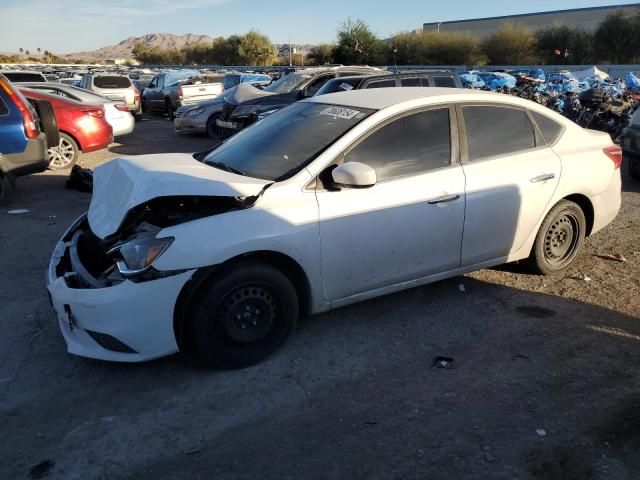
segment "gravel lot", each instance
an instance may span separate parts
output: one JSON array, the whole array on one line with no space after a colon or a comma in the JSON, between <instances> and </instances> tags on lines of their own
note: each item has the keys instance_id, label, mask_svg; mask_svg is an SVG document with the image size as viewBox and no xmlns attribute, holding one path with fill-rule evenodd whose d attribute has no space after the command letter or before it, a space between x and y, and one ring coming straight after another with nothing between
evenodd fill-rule
<instances>
[{"instance_id":1,"label":"gravel lot","mask_svg":"<svg viewBox=\"0 0 640 480\"><path fill-rule=\"evenodd\" d=\"M68 224L88 206L89 195L64 189L65 174L50 172L22 179L0 208L0 378L0 478L111 479L446 479L640 479L640 184L625 178L622 211L614 223L590 239L575 266L566 274L552 278L529 275L516 265L483 271L306 319L288 347L261 365L240 371L222 372L204 369L182 355L140 365L111 364L68 356L45 292L44 273L54 244ZM80 164L92 167L115 156L159 152L187 152L205 149L211 141L202 137L175 137L170 121L153 116L138 124L136 132L103 152L83 156ZM432 366L437 356L454 358L447 369ZM28 214L15 216L5 213L12 208L29 208ZM626 263L606 258L610 254L623 254Z\"/></svg>"}]
</instances>

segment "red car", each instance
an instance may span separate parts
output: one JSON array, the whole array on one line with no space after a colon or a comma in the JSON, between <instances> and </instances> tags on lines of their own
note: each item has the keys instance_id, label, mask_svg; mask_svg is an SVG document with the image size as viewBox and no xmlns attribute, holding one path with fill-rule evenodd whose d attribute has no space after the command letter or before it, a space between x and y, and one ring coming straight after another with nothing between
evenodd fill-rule
<instances>
[{"instance_id":1,"label":"red car","mask_svg":"<svg viewBox=\"0 0 640 480\"><path fill-rule=\"evenodd\" d=\"M113 140L113 131L111 125L106 121L104 109L102 105L84 103L54 95L47 94L40 91L22 88L21 93L29 99L46 100L52 104L60 132L60 142L58 147L48 149L50 163L48 168L57 169L70 168L77 160L80 152L86 153L106 148Z\"/></svg>"}]
</instances>

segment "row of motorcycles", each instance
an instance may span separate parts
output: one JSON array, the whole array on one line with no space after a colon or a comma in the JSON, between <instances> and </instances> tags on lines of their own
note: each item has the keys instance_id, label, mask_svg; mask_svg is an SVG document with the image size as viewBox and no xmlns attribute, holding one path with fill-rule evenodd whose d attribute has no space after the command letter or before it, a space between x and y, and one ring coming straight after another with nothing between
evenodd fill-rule
<instances>
[{"instance_id":1,"label":"row of motorcycles","mask_svg":"<svg viewBox=\"0 0 640 480\"><path fill-rule=\"evenodd\" d=\"M591 87L581 92L571 91L565 91L560 84L547 83L535 77L518 76L515 88L499 87L498 91L534 101L558 112L585 128L603 131L609 133L614 142L619 143L624 129L628 126L632 115L640 105L640 93L633 90L620 88L620 82L611 82L593 81ZM491 90L488 86L481 89Z\"/></svg>"}]
</instances>

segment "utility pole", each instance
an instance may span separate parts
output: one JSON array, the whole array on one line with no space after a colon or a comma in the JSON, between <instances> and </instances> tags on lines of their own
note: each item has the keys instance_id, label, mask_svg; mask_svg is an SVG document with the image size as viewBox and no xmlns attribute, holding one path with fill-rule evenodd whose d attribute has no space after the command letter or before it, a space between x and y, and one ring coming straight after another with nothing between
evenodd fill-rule
<instances>
[{"instance_id":1,"label":"utility pole","mask_svg":"<svg viewBox=\"0 0 640 480\"><path fill-rule=\"evenodd\" d=\"M292 67L292 51L291 38L289 35L289 51L290 63L290 67Z\"/></svg>"}]
</instances>

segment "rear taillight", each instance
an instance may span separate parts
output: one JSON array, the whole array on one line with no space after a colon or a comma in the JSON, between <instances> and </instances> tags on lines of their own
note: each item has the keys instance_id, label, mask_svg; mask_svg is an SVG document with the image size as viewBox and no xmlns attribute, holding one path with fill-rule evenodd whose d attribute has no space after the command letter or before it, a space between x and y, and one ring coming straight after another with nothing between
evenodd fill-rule
<instances>
[{"instance_id":1,"label":"rear taillight","mask_svg":"<svg viewBox=\"0 0 640 480\"><path fill-rule=\"evenodd\" d=\"M40 133L36 120L33 113L32 109L24 97L7 82L0 78L0 88L5 91L11 100L19 110L23 119L24 132L27 138L36 138Z\"/></svg>"},{"instance_id":2,"label":"rear taillight","mask_svg":"<svg viewBox=\"0 0 640 480\"><path fill-rule=\"evenodd\" d=\"M95 118L102 118L105 116L104 111L105 110L99 109L96 109L92 110L88 110L85 112L86 114Z\"/></svg>"},{"instance_id":3,"label":"rear taillight","mask_svg":"<svg viewBox=\"0 0 640 480\"><path fill-rule=\"evenodd\" d=\"M128 112L128 108L126 104L122 103L119 103L114 105L117 110L125 112Z\"/></svg>"},{"instance_id":4,"label":"rear taillight","mask_svg":"<svg viewBox=\"0 0 640 480\"><path fill-rule=\"evenodd\" d=\"M182 86L179 86L178 89L178 96L181 100L183 97L183 91Z\"/></svg>"},{"instance_id":5,"label":"rear taillight","mask_svg":"<svg viewBox=\"0 0 640 480\"><path fill-rule=\"evenodd\" d=\"M613 162L616 169L621 168L622 158L622 150L620 146L616 145L612 145L603 149L603 151Z\"/></svg>"},{"instance_id":6,"label":"rear taillight","mask_svg":"<svg viewBox=\"0 0 640 480\"><path fill-rule=\"evenodd\" d=\"M140 93L138 89L134 87L134 100L135 102L139 102L140 100Z\"/></svg>"}]
</instances>

